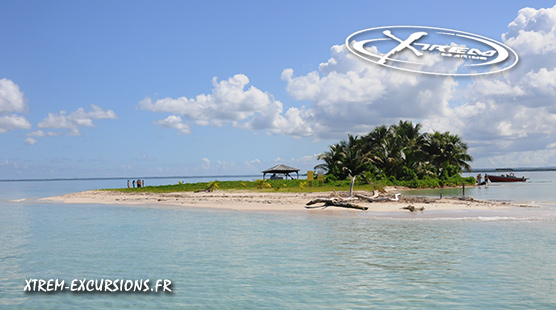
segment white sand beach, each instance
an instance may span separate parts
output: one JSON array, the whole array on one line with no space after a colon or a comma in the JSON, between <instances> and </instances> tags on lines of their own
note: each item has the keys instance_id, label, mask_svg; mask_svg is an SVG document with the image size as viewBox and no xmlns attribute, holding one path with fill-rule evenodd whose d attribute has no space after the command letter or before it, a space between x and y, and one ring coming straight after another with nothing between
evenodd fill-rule
<instances>
[{"instance_id":1,"label":"white sand beach","mask_svg":"<svg viewBox=\"0 0 556 310\"><path fill-rule=\"evenodd\" d=\"M368 207L367 211L330 206L322 209L323 203L319 203L309 206L305 205L310 201L317 198L330 198L337 197L335 193L327 192L298 193L278 192L266 192L235 190L225 190L198 193L190 192L156 193L143 192L133 193L127 193L116 191L92 190L53 197L44 198L40 201L54 203L91 204L169 206L177 206L252 211L320 211L324 209L329 210L353 210L353 212L410 212L403 207L412 206L424 212L438 210L490 210L514 208L527 206L504 202L482 201L470 199L465 201L458 198L431 198L408 196L401 195L398 201L391 201L369 202L359 199L349 200L354 204ZM390 189L383 197L394 197L394 191L398 189ZM356 192L370 197L373 193L361 192ZM347 197L347 193L337 193L343 197Z\"/></svg>"}]
</instances>

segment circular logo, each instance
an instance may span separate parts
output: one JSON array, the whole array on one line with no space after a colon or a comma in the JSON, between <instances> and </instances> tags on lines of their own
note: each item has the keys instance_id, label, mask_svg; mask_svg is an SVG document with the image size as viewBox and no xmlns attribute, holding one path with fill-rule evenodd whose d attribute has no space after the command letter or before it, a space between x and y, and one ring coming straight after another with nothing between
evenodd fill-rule
<instances>
[{"instance_id":1,"label":"circular logo","mask_svg":"<svg viewBox=\"0 0 556 310\"><path fill-rule=\"evenodd\" d=\"M356 32L347 37L345 44L350 52L363 60L387 67L405 71L434 75L451 76L473 76L497 73L510 69L518 63L518 56L516 52L506 45L489 38L461 31L432 27L410 26L386 26L367 29Z\"/></svg>"}]
</instances>

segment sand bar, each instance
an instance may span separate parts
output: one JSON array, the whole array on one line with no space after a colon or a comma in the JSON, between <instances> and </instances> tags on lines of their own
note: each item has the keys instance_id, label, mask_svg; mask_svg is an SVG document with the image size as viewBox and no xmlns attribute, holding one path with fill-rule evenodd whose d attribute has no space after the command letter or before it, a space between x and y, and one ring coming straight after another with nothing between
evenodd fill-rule
<instances>
[{"instance_id":1,"label":"sand bar","mask_svg":"<svg viewBox=\"0 0 556 310\"><path fill-rule=\"evenodd\" d=\"M53 197L42 198L41 201L53 203L94 204L129 205L174 206L253 211L314 211L323 210L322 203L313 205L307 208L306 203L316 198L335 197L335 193L327 192L296 193L282 192L268 192L233 190L220 190L212 192L203 192L199 193L189 192L157 193L142 192L132 193L127 193L116 191L108 191L92 190ZM398 201L384 201L371 203L363 200L355 200L349 201L355 204L368 207L368 211L353 210L353 212L410 212L403 207L413 206L417 209L425 208L423 212L439 210L500 210L526 206L504 202L470 200L462 200L458 198L432 198L408 196L401 195ZM383 197L394 197L394 191L399 189L390 189ZM324 208L328 210L340 209L351 210L332 206ZM373 193L363 192L356 192L370 197ZM343 197L348 197L347 193L337 193Z\"/></svg>"}]
</instances>

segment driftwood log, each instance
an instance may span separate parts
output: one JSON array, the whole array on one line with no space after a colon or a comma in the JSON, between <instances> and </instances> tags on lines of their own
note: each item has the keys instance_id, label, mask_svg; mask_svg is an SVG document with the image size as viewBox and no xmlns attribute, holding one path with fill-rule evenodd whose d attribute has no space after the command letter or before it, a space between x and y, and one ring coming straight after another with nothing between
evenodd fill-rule
<instances>
[{"instance_id":1,"label":"driftwood log","mask_svg":"<svg viewBox=\"0 0 556 310\"><path fill-rule=\"evenodd\" d=\"M204 192L208 193L212 192L212 186L211 188L197 190L193 192L195 193L204 193Z\"/></svg>"},{"instance_id":2,"label":"driftwood log","mask_svg":"<svg viewBox=\"0 0 556 310\"><path fill-rule=\"evenodd\" d=\"M205 192L211 192L213 191L213 187L208 187L210 188L200 190L194 191L194 193Z\"/></svg>"},{"instance_id":3,"label":"driftwood log","mask_svg":"<svg viewBox=\"0 0 556 310\"><path fill-rule=\"evenodd\" d=\"M318 198L312 200L306 204L307 206L312 205L318 203L325 203L324 207L331 206L336 206L340 207L357 209L364 210L368 210L368 207L361 206L342 200L335 198Z\"/></svg>"},{"instance_id":4,"label":"driftwood log","mask_svg":"<svg viewBox=\"0 0 556 310\"><path fill-rule=\"evenodd\" d=\"M377 197L380 195L377 193L373 192L373 196L371 196L371 197L358 194L355 194L355 197L366 200L369 202L389 201L398 201L401 194L399 194L399 193L395 195L395 198L385 197Z\"/></svg>"},{"instance_id":5,"label":"driftwood log","mask_svg":"<svg viewBox=\"0 0 556 310\"><path fill-rule=\"evenodd\" d=\"M423 211L426 209L424 207L416 208L416 207L412 205L408 205L407 207L404 207L400 209L409 210L410 212Z\"/></svg>"},{"instance_id":6,"label":"driftwood log","mask_svg":"<svg viewBox=\"0 0 556 310\"><path fill-rule=\"evenodd\" d=\"M201 189L201 190L194 191L194 193L205 192L212 192L216 189L214 188L218 188L218 184L215 182L210 183L210 186L205 189Z\"/></svg>"}]
</instances>

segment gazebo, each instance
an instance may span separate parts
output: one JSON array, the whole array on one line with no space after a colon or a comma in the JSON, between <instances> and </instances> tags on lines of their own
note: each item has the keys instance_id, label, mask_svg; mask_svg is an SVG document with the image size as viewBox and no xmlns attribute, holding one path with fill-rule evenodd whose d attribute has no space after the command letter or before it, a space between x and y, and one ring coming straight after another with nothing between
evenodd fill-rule
<instances>
[{"instance_id":1,"label":"gazebo","mask_svg":"<svg viewBox=\"0 0 556 310\"><path fill-rule=\"evenodd\" d=\"M299 179L299 170L301 169L298 169L281 164L280 164L266 170L262 171L263 175L263 180L265 179L266 175L267 174L272 173L273 175L278 174L283 174L287 177L293 178L289 173L295 172L297 175L297 179Z\"/></svg>"}]
</instances>

